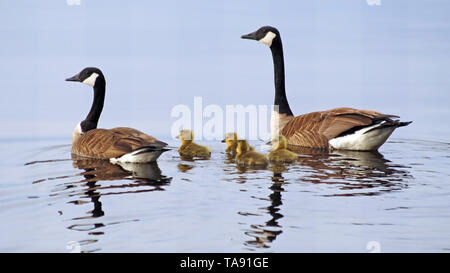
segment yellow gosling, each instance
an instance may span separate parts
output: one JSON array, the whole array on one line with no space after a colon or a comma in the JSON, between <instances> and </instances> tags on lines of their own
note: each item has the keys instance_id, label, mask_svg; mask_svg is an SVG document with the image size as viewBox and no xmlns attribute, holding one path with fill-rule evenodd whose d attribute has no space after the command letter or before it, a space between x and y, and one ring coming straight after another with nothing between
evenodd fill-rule
<instances>
[{"instance_id":1,"label":"yellow gosling","mask_svg":"<svg viewBox=\"0 0 450 273\"><path fill-rule=\"evenodd\" d=\"M297 154L287 149L287 142L285 137L281 135L277 136L276 136L271 139L273 149L269 154L269 158L270 162L277 163L291 163L296 161L298 157L298 155Z\"/></svg>"},{"instance_id":2,"label":"yellow gosling","mask_svg":"<svg viewBox=\"0 0 450 273\"><path fill-rule=\"evenodd\" d=\"M193 142L194 136L193 132L190 130L185 129L180 131L180 133L178 137L181 141L181 145L178 150L180 155L182 156L193 157L210 157L211 153L209 147L200 145Z\"/></svg>"},{"instance_id":3,"label":"yellow gosling","mask_svg":"<svg viewBox=\"0 0 450 273\"><path fill-rule=\"evenodd\" d=\"M221 142L225 142L227 145L226 149L226 153L231 154L236 154L236 151L238 138L237 134L235 132L231 132L226 134L225 139Z\"/></svg>"},{"instance_id":4,"label":"yellow gosling","mask_svg":"<svg viewBox=\"0 0 450 273\"><path fill-rule=\"evenodd\" d=\"M266 166L268 165L269 161L266 155L256 152L253 149L248 143L247 140L239 140L237 141L236 158L236 162L238 165L253 166Z\"/></svg>"}]
</instances>

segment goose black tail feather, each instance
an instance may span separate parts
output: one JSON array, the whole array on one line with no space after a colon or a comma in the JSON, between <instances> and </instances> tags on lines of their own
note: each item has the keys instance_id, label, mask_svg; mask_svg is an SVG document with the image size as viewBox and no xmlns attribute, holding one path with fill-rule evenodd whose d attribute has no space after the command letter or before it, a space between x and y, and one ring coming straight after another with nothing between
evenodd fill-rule
<instances>
[{"instance_id":1,"label":"goose black tail feather","mask_svg":"<svg viewBox=\"0 0 450 273\"><path fill-rule=\"evenodd\" d=\"M388 120L381 124L381 126L376 127L369 130L363 133L365 134L374 130L377 130L390 127L400 127L409 125L412 121L405 122L401 122L396 120Z\"/></svg>"},{"instance_id":2,"label":"goose black tail feather","mask_svg":"<svg viewBox=\"0 0 450 273\"><path fill-rule=\"evenodd\" d=\"M139 148L134 151L133 152L134 155L142 154L144 153L160 151L161 152L169 151L170 149L162 147L159 145L147 145L149 146L144 146Z\"/></svg>"}]
</instances>

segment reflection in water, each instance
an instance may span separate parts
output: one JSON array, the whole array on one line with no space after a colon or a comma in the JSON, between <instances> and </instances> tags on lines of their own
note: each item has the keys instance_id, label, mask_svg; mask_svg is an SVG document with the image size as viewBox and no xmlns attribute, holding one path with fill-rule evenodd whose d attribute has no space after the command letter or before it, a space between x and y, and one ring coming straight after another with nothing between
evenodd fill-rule
<instances>
[{"instance_id":1,"label":"reflection in water","mask_svg":"<svg viewBox=\"0 0 450 273\"><path fill-rule=\"evenodd\" d=\"M409 166L399 165L386 159L378 153L335 151L331 152L309 149L296 150L299 155L298 161L288 165L272 165L264 170L241 168L235 164L234 158L217 151L209 161L199 161L183 157L181 161L177 154L172 156L173 160L164 161L176 181L207 180L214 184L215 195L206 196L208 202L222 206L230 205L239 216L240 233L246 238L238 244L248 250L260 250L282 245L285 240L290 240L303 219L294 219L292 224L292 210L296 206L307 209L301 202L293 204L287 203L294 198L304 196L332 201L346 199L356 196L365 200L376 200L365 196L387 194L406 188L409 181L414 180ZM37 179L32 183L39 184L48 181L49 187L45 192L46 197L50 191L51 199L41 199L52 204L58 204L58 212L69 234L82 238L77 242L83 245L83 251L93 251L105 249L111 236L110 226L142 220L135 210L142 202L131 193L148 192L143 199L156 193L164 200L181 196L188 187L176 187L164 192L171 179L163 176L157 164L129 164L115 165L106 161L73 157L57 160L35 161L26 164L35 174L32 179ZM180 213L180 221L198 226L198 219L189 213ZM230 193L243 199L231 204L225 195ZM132 213L118 214L116 209L121 209L123 204ZM187 236L181 229L179 234L163 234L169 238L180 235ZM200 188L193 188L185 194L197 194ZM120 238L116 242L123 247L127 244ZM51 170L60 165L69 169ZM306 210L306 216L315 215L313 211ZM200 239L196 246L209 243ZM128 233L127 228L118 228L121 232ZM43 168L37 168L36 164L43 165ZM108 234L108 241L102 235ZM303 228L301 232L311 232ZM223 181L231 183L219 183ZM398 206L402 208L408 205Z\"/></svg>"},{"instance_id":2,"label":"reflection in water","mask_svg":"<svg viewBox=\"0 0 450 273\"><path fill-rule=\"evenodd\" d=\"M280 208L279 207L283 204L281 194L284 190L283 186L284 182L284 179L281 172L286 171L285 165L281 164L272 166L271 169L273 172L272 180L273 182L270 187L271 193L269 196L270 206L261 209L266 211L271 216L270 220L266 221L264 225L258 224L252 224L251 226L252 230L244 233L254 238L253 240L249 240L245 242L245 245L253 247L262 248L267 248L270 246L266 243L272 243L282 232L282 226L279 225L278 220L284 216L280 212L279 214Z\"/></svg>"},{"instance_id":3,"label":"reflection in water","mask_svg":"<svg viewBox=\"0 0 450 273\"><path fill-rule=\"evenodd\" d=\"M65 183L62 185L58 185L54 192L51 196L65 195L71 197L77 197L77 199L67 202L76 205L80 205L88 203L82 199L89 198L94 208L86 213L89 215L71 218L72 224L66 228L77 231L88 232L88 235L103 235L104 231L96 231L99 229L109 225L118 223L110 223L106 224L100 221L90 222L86 220L98 219L106 214L100 200L101 196L158 191L165 190L161 187L169 184L172 178L162 175L161 171L156 162L148 164L137 164L127 163L113 164L108 161L95 159L88 159L72 155L73 165L75 168L83 170L79 175L83 176L83 180ZM39 183L48 180L61 179L61 177L52 177L32 182ZM51 162L51 160L36 162L30 162L25 165ZM83 240L84 244L94 243L99 240ZM63 178L70 178L70 176L66 176ZM58 211L62 215L62 211Z\"/></svg>"},{"instance_id":4,"label":"reflection in water","mask_svg":"<svg viewBox=\"0 0 450 273\"><path fill-rule=\"evenodd\" d=\"M411 179L407 166L397 165L384 158L382 154L375 152L335 151L330 153L313 149L304 149L296 149L295 151L300 154L298 163L302 166L308 168L300 178L302 182L333 184L337 186L332 193L323 196L343 196L378 195L382 193L402 189L407 186L404 181ZM340 192L343 190L348 192Z\"/></svg>"},{"instance_id":5,"label":"reflection in water","mask_svg":"<svg viewBox=\"0 0 450 273\"><path fill-rule=\"evenodd\" d=\"M195 167L194 163L195 161L210 160L210 157L193 157L184 155L180 155L180 159L183 161L191 162L192 164L179 163L177 166L178 168L181 172L185 173L194 168ZM189 179L184 179L187 180Z\"/></svg>"},{"instance_id":6,"label":"reflection in water","mask_svg":"<svg viewBox=\"0 0 450 273\"><path fill-rule=\"evenodd\" d=\"M254 238L245 242L245 246L260 248L269 248L271 243L283 232L282 227L278 221L284 216L280 212L282 204L282 192L284 192L285 178L281 175L285 172L290 175L296 174L294 180L311 183L330 185L336 185L330 194L329 189L324 189L322 195L327 197L336 196L370 196L402 189L406 187L406 182L412 178L408 171L406 166L396 165L387 160L378 152L335 151L330 153L326 151L302 148L294 150L300 155L297 163L291 165L277 164L270 167L273 174L270 188L271 192L268 198L257 198L271 202L269 206L259 209L270 216L270 219L262 224L250 224L250 230L246 230L245 234ZM254 213L239 213L245 216L261 216ZM245 170L238 170L245 173Z\"/></svg>"},{"instance_id":7,"label":"reflection in water","mask_svg":"<svg viewBox=\"0 0 450 273\"><path fill-rule=\"evenodd\" d=\"M194 165L182 164L181 163L177 165L178 169L182 172L185 173L191 169L194 168Z\"/></svg>"},{"instance_id":8,"label":"reflection in water","mask_svg":"<svg viewBox=\"0 0 450 273\"><path fill-rule=\"evenodd\" d=\"M78 157L73 154L73 167L85 170L81 174L85 179L79 182L86 182L87 187L82 197L89 197L94 205L94 209L90 212L92 216L75 218L73 220L85 219L92 217L99 217L104 215L101 202L100 203L99 198L104 195L145 192L159 190L163 190L161 186L168 184L172 179L162 175L157 163L141 164L126 163L114 164L104 160L88 159ZM103 180L107 181L118 180L131 180L134 182L118 185L103 186L96 184ZM136 187L144 187L143 189L135 190L129 190ZM111 189L119 191L102 192L105 190L112 190ZM97 228L102 225L97 225L93 228Z\"/></svg>"},{"instance_id":9,"label":"reflection in water","mask_svg":"<svg viewBox=\"0 0 450 273\"><path fill-rule=\"evenodd\" d=\"M89 212L90 216L72 218L76 221L85 219L102 217L105 214L102 208L102 204L99 200L102 195L120 194L131 193L146 192L158 190L164 190L160 187L167 184L172 180L170 178L163 176L156 162L147 164L120 163L116 165L104 160L86 159L72 155L73 165L76 168L85 170L81 174L85 179L79 182L86 182L87 187L81 197L89 197L94 206L93 210ZM70 225L68 229L80 231L89 231L88 235L104 235L103 231L92 231L104 227L104 223L98 222L96 223L78 223ZM97 184L101 181L113 181L116 180L123 180L127 181L131 180L134 182L118 185L102 186ZM131 190L129 189L138 187L143 189ZM107 190L110 192L103 192Z\"/></svg>"}]
</instances>

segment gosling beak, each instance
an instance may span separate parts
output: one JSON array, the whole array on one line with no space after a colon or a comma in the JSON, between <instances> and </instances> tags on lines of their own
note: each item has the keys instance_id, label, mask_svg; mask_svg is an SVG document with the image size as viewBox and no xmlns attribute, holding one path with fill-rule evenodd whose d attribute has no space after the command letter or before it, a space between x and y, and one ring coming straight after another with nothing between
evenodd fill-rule
<instances>
[{"instance_id":1,"label":"gosling beak","mask_svg":"<svg viewBox=\"0 0 450 273\"><path fill-rule=\"evenodd\" d=\"M72 81L79 82L81 81L79 75L80 74L78 74L74 76L66 79L66 81Z\"/></svg>"},{"instance_id":2,"label":"gosling beak","mask_svg":"<svg viewBox=\"0 0 450 273\"><path fill-rule=\"evenodd\" d=\"M257 38L256 31L245 35L243 35L241 37L242 39L246 39L257 40Z\"/></svg>"},{"instance_id":3,"label":"gosling beak","mask_svg":"<svg viewBox=\"0 0 450 273\"><path fill-rule=\"evenodd\" d=\"M226 142L224 138L221 142L224 143Z\"/></svg>"}]
</instances>

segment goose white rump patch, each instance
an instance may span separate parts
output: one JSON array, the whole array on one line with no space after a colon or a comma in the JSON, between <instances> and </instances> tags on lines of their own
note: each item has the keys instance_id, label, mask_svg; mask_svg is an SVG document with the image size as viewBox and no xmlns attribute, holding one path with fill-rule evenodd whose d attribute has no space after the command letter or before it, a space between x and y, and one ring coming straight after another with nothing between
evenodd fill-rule
<instances>
[{"instance_id":1,"label":"goose white rump patch","mask_svg":"<svg viewBox=\"0 0 450 273\"><path fill-rule=\"evenodd\" d=\"M368 127L366 127L351 134L329 140L329 144L336 149L351 150L368 151L377 150L387 139L396 128L396 126L387 127L376 129L378 127L383 126L384 122Z\"/></svg>"}]
</instances>

